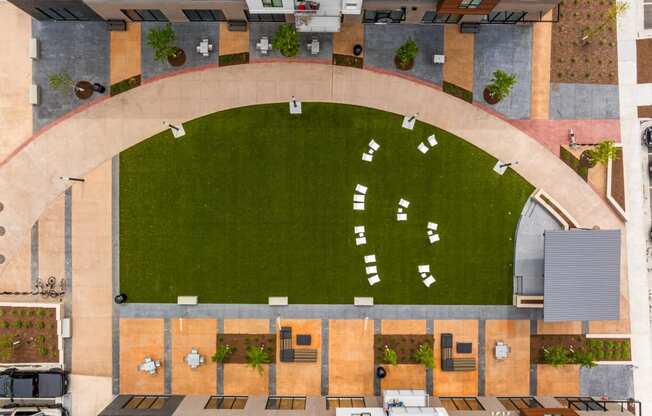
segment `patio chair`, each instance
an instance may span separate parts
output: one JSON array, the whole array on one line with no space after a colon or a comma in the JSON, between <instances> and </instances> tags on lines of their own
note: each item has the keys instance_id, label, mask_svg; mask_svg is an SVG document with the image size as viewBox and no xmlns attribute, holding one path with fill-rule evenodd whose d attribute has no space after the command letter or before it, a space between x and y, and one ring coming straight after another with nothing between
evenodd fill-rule
<instances>
[{"instance_id":1,"label":"patio chair","mask_svg":"<svg viewBox=\"0 0 652 416\"><path fill-rule=\"evenodd\" d=\"M438 143L434 134L433 134L427 138L427 140L430 146L433 147L437 145Z\"/></svg>"},{"instance_id":2,"label":"patio chair","mask_svg":"<svg viewBox=\"0 0 652 416\"><path fill-rule=\"evenodd\" d=\"M366 274L370 275L375 274L377 274L377 266L373 265L375 266L369 266L365 267Z\"/></svg>"},{"instance_id":3,"label":"patio chair","mask_svg":"<svg viewBox=\"0 0 652 416\"><path fill-rule=\"evenodd\" d=\"M161 366L161 364L160 360L155 360L155 365L157 368Z\"/></svg>"},{"instance_id":4,"label":"patio chair","mask_svg":"<svg viewBox=\"0 0 652 416\"><path fill-rule=\"evenodd\" d=\"M398 213L397 216L397 221L407 221L407 214L405 213Z\"/></svg>"},{"instance_id":5,"label":"patio chair","mask_svg":"<svg viewBox=\"0 0 652 416\"><path fill-rule=\"evenodd\" d=\"M438 234L434 234L434 235L429 236L429 240L431 244L433 244L438 241L440 241L440 238Z\"/></svg>"},{"instance_id":6,"label":"patio chair","mask_svg":"<svg viewBox=\"0 0 652 416\"><path fill-rule=\"evenodd\" d=\"M200 356L199 359L199 363L202 364L204 363L204 356Z\"/></svg>"},{"instance_id":7,"label":"patio chair","mask_svg":"<svg viewBox=\"0 0 652 416\"><path fill-rule=\"evenodd\" d=\"M438 223L428 222L427 227L430 230L435 230L435 232L438 228Z\"/></svg>"},{"instance_id":8,"label":"patio chair","mask_svg":"<svg viewBox=\"0 0 652 416\"><path fill-rule=\"evenodd\" d=\"M374 275L368 278L369 285L370 284L372 286L377 283L380 282L380 279L378 275Z\"/></svg>"},{"instance_id":9,"label":"patio chair","mask_svg":"<svg viewBox=\"0 0 652 416\"><path fill-rule=\"evenodd\" d=\"M366 238L367 237L357 237L355 241L356 241L356 246L358 246L365 245L367 241Z\"/></svg>"},{"instance_id":10,"label":"patio chair","mask_svg":"<svg viewBox=\"0 0 652 416\"><path fill-rule=\"evenodd\" d=\"M364 203L365 201L365 195L363 194L354 194L353 197L353 201L356 202L360 202Z\"/></svg>"},{"instance_id":11,"label":"patio chair","mask_svg":"<svg viewBox=\"0 0 652 416\"><path fill-rule=\"evenodd\" d=\"M429 276L423 280L423 282L426 287L430 287L432 284L436 282L436 279L431 275Z\"/></svg>"},{"instance_id":12,"label":"patio chair","mask_svg":"<svg viewBox=\"0 0 652 416\"><path fill-rule=\"evenodd\" d=\"M428 151L429 149L422 141L417 147L420 152L424 154L426 154Z\"/></svg>"},{"instance_id":13,"label":"patio chair","mask_svg":"<svg viewBox=\"0 0 652 416\"><path fill-rule=\"evenodd\" d=\"M355 190L357 192L361 194L366 194L368 189L367 187L363 185L357 184Z\"/></svg>"},{"instance_id":14,"label":"patio chair","mask_svg":"<svg viewBox=\"0 0 652 416\"><path fill-rule=\"evenodd\" d=\"M401 198L398 203L401 207L406 208L406 209L409 208L410 202Z\"/></svg>"},{"instance_id":15,"label":"patio chair","mask_svg":"<svg viewBox=\"0 0 652 416\"><path fill-rule=\"evenodd\" d=\"M421 273L429 273L430 271L430 266L426 264L427 265L418 265L418 272Z\"/></svg>"},{"instance_id":16,"label":"patio chair","mask_svg":"<svg viewBox=\"0 0 652 416\"><path fill-rule=\"evenodd\" d=\"M359 211L364 211L365 209L365 204L360 202L354 202L353 205L353 209Z\"/></svg>"},{"instance_id":17,"label":"patio chair","mask_svg":"<svg viewBox=\"0 0 652 416\"><path fill-rule=\"evenodd\" d=\"M432 236L434 233L434 231L432 230L427 230L427 234L428 236Z\"/></svg>"},{"instance_id":18,"label":"patio chair","mask_svg":"<svg viewBox=\"0 0 652 416\"><path fill-rule=\"evenodd\" d=\"M367 153L363 153L362 156L362 160L367 162L371 162L373 161L373 157L372 155Z\"/></svg>"},{"instance_id":19,"label":"patio chair","mask_svg":"<svg viewBox=\"0 0 652 416\"><path fill-rule=\"evenodd\" d=\"M364 256L364 262L368 264L369 263L376 263L376 256L373 254L369 255Z\"/></svg>"},{"instance_id":20,"label":"patio chair","mask_svg":"<svg viewBox=\"0 0 652 416\"><path fill-rule=\"evenodd\" d=\"M375 140L371 139L368 145L369 147L375 151L377 151L378 150L380 146Z\"/></svg>"},{"instance_id":21,"label":"patio chair","mask_svg":"<svg viewBox=\"0 0 652 416\"><path fill-rule=\"evenodd\" d=\"M361 234L365 233L365 226L361 225L362 226L354 226L354 234Z\"/></svg>"}]
</instances>

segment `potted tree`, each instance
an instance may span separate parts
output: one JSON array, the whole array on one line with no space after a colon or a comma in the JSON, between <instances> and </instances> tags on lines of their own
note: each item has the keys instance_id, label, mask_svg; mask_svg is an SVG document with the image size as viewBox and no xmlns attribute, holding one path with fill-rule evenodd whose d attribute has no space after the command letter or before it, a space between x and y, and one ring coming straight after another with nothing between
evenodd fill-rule
<instances>
[{"instance_id":1,"label":"potted tree","mask_svg":"<svg viewBox=\"0 0 652 416\"><path fill-rule=\"evenodd\" d=\"M384 363L392 365L394 367L396 367L398 363L398 359L397 354L395 350L386 345L384 346L383 357L383 361Z\"/></svg>"},{"instance_id":2,"label":"potted tree","mask_svg":"<svg viewBox=\"0 0 652 416\"><path fill-rule=\"evenodd\" d=\"M268 353L265 350L263 346L249 346L246 351L246 357L248 365L259 372L262 376L263 372L263 368L262 365L272 363Z\"/></svg>"},{"instance_id":3,"label":"potted tree","mask_svg":"<svg viewBox=\"0 0 652 416\"><path fill-rule=\"evenodd\" d=\"M147 35L147 45L154 49L155 55L154 59L163 63L167 61L172 66L177 67L182 66L186 60L185 52L180 48L174 45L176 39L176 35L170 23L168 23L162 28L151 28Z\"/></svg>"},{"instance_id":4,"label":"potted tree","mask_svg":"<svg viewBox=\"0 0 652 416\"><path fill-rule=\"evenodd\" d=\"M76 96L81 99L87 99L91 97L94 91L102 92L105 90L104 87L97 83L94 85L87 81L80 81L75 83L66 71L58 73L52 74L48 76L49 87L54 90L64 92L72 90L74 91ZM95 87L96 84L99 87Z\"/></svg>"},{"instance_id":5,"label":"potted tree","mask_svg":"<svg viewBox=\"0 0 652 416\"><path fill-rule=\"evenodd\" d=\"M496 70L493 74L492 83L486 86L483 92L483 96L486 102L492 105L496 104L505 98L510 94L512 87L516 84L517 80L516 74L510 74L501 70Z\"/></svg>"},{"instance_id":6,"label":"potted tree","mask_svg":"<svg viewBox=\"0 0 652 416\"><path fill-rule=\"evenodd\" d=\"M290 24L282 24L275 34L272 41L272 47L280 51L281 54L286 57L292 57L298 54L299 48L298 36L295 27Z\"/></svg>"},{"instance_id":7,"label":"potted tree","mask_svg":"<svg viewBox=\"0 0 652 416\"><path fill-rule=\"evenodd\" d=\"M397 68L401 70L410 70L414 65L414 60L416 57L419 49L416 43L412 38L408 38L399 48L396 53L394 61Z\"/></svg>"},{"instance_id":8,"label":"potted tree","mask_svg":"<svg viewBox=\"0 0 652 416\"><path fill-rule=\"evenodd\" d=\"M596 145L591 149L586 150L582 153L581 158L582 163L589 168L594 167L598 164L607 164L609 160L617 160L618 156L618 151L613 140L608 139Z\"/></svg>"}]
</instances>

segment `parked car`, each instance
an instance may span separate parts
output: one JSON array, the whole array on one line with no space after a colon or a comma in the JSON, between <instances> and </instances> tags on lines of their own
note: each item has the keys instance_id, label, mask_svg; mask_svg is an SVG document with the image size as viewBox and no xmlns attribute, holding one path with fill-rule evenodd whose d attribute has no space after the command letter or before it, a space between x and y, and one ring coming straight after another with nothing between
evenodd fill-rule
<instances>
[{"instance_id":1,"label":"parked car","mask_svg":"<svg viewBox=\"0 0 652 416\"><path fill-rule=\"evenodd\" d=\"M0 416L67 416L68 412L63 408L49 408L34 406L19 406L14 408L0 409Z\"/></svg>"},{"instance_id":2,"label":"parked car","mask_svg":"<svg viewBox=\"0 0 652 416\"><path fill-rule=\"evenodd\" d=\"M57 398L66 394L68 389L68 378L66 373L60 369L52 369L44 371L22 371L15 368L11 368L0 372L0 397L6 397L11 399L18 398Z\"/></svg>"},{"instance_id":3,"label":"parked car","mask_svg":"<svg viewBox=\"0 0 652 416\"><path fill-rule=\"evenodd\" d=\"M643 132L643 144L650 148L652 148L652 126L648 126Z\"/></svg>"}]
</instances>

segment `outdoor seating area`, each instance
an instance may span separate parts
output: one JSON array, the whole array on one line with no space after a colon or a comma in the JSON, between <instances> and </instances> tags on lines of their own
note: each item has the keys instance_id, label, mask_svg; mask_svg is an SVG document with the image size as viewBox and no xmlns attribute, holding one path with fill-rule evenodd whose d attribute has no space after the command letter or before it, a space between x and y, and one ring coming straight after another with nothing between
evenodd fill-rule
<instances>
[{"instance_id":1,"label":"outdoor seating area","mask_svg":"<svg viewBox=\"0 0 652 416\"><path fill-rule=\"evenodd\" d=\"M495 358L498 360L503 360L507 358L509 353L511 352L511 348L506 344L502 341L498 340L495 344L494 350Z\"/></svg>"},{"instance_id":2,"label":"outdoor seating area","mask_svg":"<svg viewBox=\"0 0 652 416\"><path fill-rule=\"evenodd\" d=\"M262 54L266 55L271 51L272 47L271 43L269 40L268 36L262 36L259 41L256 45L256 49L260 51Z\"/></svg>"},{"instance_id":3,"label":"outdoor seating area","mask_svg":"<svg viewBox=\"0 0 652 416\"><path fill-rule=\"evenodd\" d=\"M151 375L156 375L157 371L161 366L161 364L160 360L154 360L150 357L148 356L146 357L145 357L143 362L139 367L139 371L145 372L150 374Z\"/></svg>"},{"instance_id":4,"label":"outdoor seating area","mask_svg":"<svg viewBox=\"0 0 652 416\"><path fill-rule=\"evenodd\" d=\"M192 348L191 352L185 357L185 361L188 365L190 368L195 369L204 364L204 357L198 353L197 349L196 348Z\"/></svg>"},{"instance_id":5,"label":"outdoor seating area","mask_svg":"<svg viewBox=\"0 0 652 416\"><path fill-rule=\"evenodd\" d=\"M196 51L205 57L209 57L209 52L213 52L213 45L209 43L209 39L206 38L201 40L198 46L196 47Z\"/></svg>"},{"instance_id":6,"label":"outdoor seating area","mask_svg":"<svg viewBox=\"0 0 652 416\"><path fill-rule=\"evenodd\" d=\"M441 367L442 371L474 371L476 368L476 362L475 358L453 358L453 335L449 333L442 334L440 339L441 355ZM463 345L461 351L469 351L461 353L471 353L470 344ZM460 354L459 342L456 352Z\"/></svg>"},{"instance_id":7,"label":"outdoor seating area","mask_svg":"<svg viewBox=\"0 0 652 416\"><path fill-rule=\"evenodd\" d=\"M317 362L317 356L318 350L311 348L293 348L293 336L291 327L282 327L280 333L280 361L290 363L288 362L303 363ZM312 340L310 335L302 334L297 334L295 344L297 346L310 346Z\"/></svg>"}]
</instances>

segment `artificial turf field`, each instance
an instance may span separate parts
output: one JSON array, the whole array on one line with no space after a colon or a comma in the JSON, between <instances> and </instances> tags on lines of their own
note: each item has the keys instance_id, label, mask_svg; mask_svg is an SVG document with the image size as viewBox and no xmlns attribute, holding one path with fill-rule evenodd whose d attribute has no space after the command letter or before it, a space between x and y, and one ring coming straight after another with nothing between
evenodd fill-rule
<instances>
[{"instance_id":1,"label":"artificial turf field","mask_svg":"<svg viewBox=\"0 0 652 416\"><path fill-rule=\"evenodd\" d=\"M268 296L288 296L290 303L317 304L352 304L354 296L373 296L376 304L511 304L512 292L513 239L520 212L533 187L510 169L502 177L491 171L496 159L454 135L419 122L412 131L401 128L402 116L366 108L336 104L304 103L302 116L289 116L287 103L242 108L216 113L184 124L187 136L175 140L168 130L120 153L120 286L131 302L176 302L177 295L198 295L200 303L266 303ZM363 255L376 254L380 283L369 287ZM353 190L358 183L368 187L365 211L353 211ZM417 264L429 264L437 282L426 289L417 271ZM372 138L381 145L372 163L362 162L361 155ZM400 197L410 201L407 222L397 222L396 213ZM427 238L426 223L438 222L441 241L431 245ZM439 144L424 155L416 146L434 132ZM356 247L353 229L357 224L366 226L367 245Z\"/></svg>"}]
</instances>

